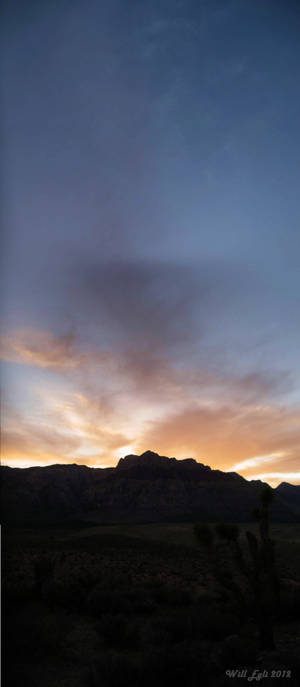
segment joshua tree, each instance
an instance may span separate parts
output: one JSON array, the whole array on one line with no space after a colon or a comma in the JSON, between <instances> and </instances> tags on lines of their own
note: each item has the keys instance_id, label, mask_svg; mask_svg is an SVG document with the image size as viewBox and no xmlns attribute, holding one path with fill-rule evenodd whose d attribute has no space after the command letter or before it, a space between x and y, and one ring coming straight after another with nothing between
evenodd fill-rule
<instances>
[{"instance_id":1,"label":"joshua tree","mask_svg":"<svg viewBox=\"0 0 300 687\"><path fill-rule=\"evenodd\" d=\"M252 560L252 567L250 570L250 580L254 597L254 605L256 620L258 626L261 645L264 649L275 649L273 626L275 611L278 606L280 590L279 579L276 564L274 550L274 543L271 539L269 533L269 509L274 497L274 492L268 485L261 494L259 507L254 511L254 515L258 522L259 528L259 539L252 533L248 531L246 533L250 555Z\"/></svg>"},{"instance_id":2,"label":"joshua tree","mask_svg":"<svg viewBox=\"0 0 300 687\"><path fill-rule=\"evenodd\" d=\"M258 522L259 532L258 536L249 531L246 532L247 541L250 559L250 564L245 557L239 541L239 529L237 525L224 523L220 523L215 526L215 532L207 525L195 525L194 532L198 541L206 546L209 553L209 559L212 565L214 576L222 587L231 593L238 604L242 617L247 612L254 615L259 634L261 648L271 650L275 648L273 628L275 610L278 606L279 596L279 583L274 552L274 544L269 535L269 509L274 496L274 491L268 486L261 492L259 505L252 514ZM231 551L234 567L229 573L218 560L218 553L214 545L214 533L225 542ZM235 570L239 574L244 583L239 584L237 575L233 575Z\"/></svg>"}]
</instances>

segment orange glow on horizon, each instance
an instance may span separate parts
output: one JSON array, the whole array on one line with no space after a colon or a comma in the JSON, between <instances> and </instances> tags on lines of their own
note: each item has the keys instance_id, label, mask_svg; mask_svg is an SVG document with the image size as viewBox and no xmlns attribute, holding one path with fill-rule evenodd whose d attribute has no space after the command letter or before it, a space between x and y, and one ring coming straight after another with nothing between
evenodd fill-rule
<instances>
[{"instance_id":1,"label":"orange glow on horizon","mask_svg":"<svg viewBox=\"0 0 300 687\"><path fill-rule=\"evenodd\" d=\"M8 466L14 468L19 468L23 469L33 467L44 467L58 464L65 465L74 464L98 469L112 467L116 466L120 458L131 453L136 453L133 447L128 447L126 454L119 451L117 455L108 459L100 456L96 459L94 455L90 460L88 457L80 459L74 457L74 459L64 459L60 456L45 454L33 458L25 454L21 457L17 455L13 451L2 460L2 465ZM265 482L275 487L282 482L288 482L295 485L300 484L300 471L288 472L282 472L272 471L252 474L248 474L243 470L236 470L234 466L225 470L222 466L214 466L205 460L204 464L209 465L213 469L218 469L227 472L236 472L249 481L258 480ZM184 460L185 457L192 458L193 456L177 457L178 460ZM203 462L198 460L197 462Z\"/></svg>"},{"instance_id":2,"label":"orange glow on horizon","mask_svg":"<svg viewBox=\"0 0 300 687\"><path fill-rule=\"evenodd\" d=\"M23 467L27 466L76 463L93 467L114 466L120 458L130 453L140 454L149 448L160 454L181 459L191 457L215 469L237 472L247 479L263 479L275 483L282 481L300 482L299 473L295 470L300 448L300 407L278 406L267 393L269 383L258 373L239 379L203 370L178 370L167 361L146 351L143 356L130 352L115 354L102 350L83 352L73 336L55 336L47 332L24 330L2 338L2 359L19 364L25 369L34 366L41 380L31 390L30 405L25 397L17 409L8 404L4 405L2 424L2 459L4 464Z\"/></svg>"}]
</instances>

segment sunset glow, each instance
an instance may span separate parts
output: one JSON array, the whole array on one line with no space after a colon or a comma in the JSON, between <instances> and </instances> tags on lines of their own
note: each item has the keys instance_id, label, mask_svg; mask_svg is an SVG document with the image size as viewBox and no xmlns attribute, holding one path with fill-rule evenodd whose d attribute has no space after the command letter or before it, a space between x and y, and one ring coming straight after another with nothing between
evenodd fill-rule
<instances>
[{"instance_id":1,"label":"sunset glow","mask_svg":"<svg viewBox=\"0 0 300 687\"><path fill-rule=\"evenodd\" d=\"M129 453L145 451L150 446L162 454L180 458L191 457L219 469L238 472L249 479L260 479L275 484L284 481L299 483L299 471L295 470L298 455L300 414L297 408L276 404L270 397L278 379L271 384L260 375L243 378L226 377L186 366L184 371L180 366L156 359L147 353L134 364L134 357L97 350L84 353L75 337L56 338L49 333L29 330L13 333L3 341L2 358L22 369L38 368L50 376L47 384L43 378L34 388L30 406L17 411L7 402L3 411L3 463L17 467L24 467L62 462L83 464L95 467L114 466L119 458Z\"/></svg>"},{"instance_id":2,"label":"sunset glow","mask_svg":"<svg viewBox=\"0 0 300 687\"><path fill-rule=\"evenodd\" d=\"M117 2L65 3L31 3L28 13L20 2L15 10L7 3L4 48L3 129L6 142L3 161L5 190L2 286L2 461L15 466L73 462L98 467L116 464L120 456L148 449L179 458L192 457L214 468L237 471L249 479L299 482L300 438L299 131L299 3L233 2L144 2L124 4Z\"/></svg>"}]
</instances>

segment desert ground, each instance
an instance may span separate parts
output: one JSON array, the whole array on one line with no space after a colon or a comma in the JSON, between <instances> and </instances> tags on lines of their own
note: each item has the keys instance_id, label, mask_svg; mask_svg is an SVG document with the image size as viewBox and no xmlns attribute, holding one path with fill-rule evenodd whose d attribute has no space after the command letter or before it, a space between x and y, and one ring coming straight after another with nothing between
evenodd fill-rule
<instances>
[{"instance_id":1,"label":"desert ground","mask_svg":"<svg viewBox=\"0 0 300 687\"><path fill-rule=\"evenodd\" d=\"M259 685L300 685L300 525L273 524L271 529L280 581L280 596L274 607L275 650L267 652L260 647L247 584L238 570L228 542L216 539L213 551L196 540L193 523L126 525L99 525L87 522L62 523L52 528L21 529L5 528L3 535L3 595L4 667L5 685L40 687L114 687L145 685L182 685L185 680L190 685L245 685L255 669L261 674ZM256 523L239 524L239 541L247 559L245 530L256 531ZM240 599L233 591L227 579L234 580L240 594ZM229 670L247 671L231 678Z\"/></svg>"}]
</instances>

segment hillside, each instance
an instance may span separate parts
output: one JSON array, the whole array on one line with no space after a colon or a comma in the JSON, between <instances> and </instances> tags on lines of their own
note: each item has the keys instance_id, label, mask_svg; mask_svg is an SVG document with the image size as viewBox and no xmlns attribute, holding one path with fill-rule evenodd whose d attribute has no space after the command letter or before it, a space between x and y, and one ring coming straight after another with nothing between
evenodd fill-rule
<instances>
[{"instance_id":1,"label":"hillside","mask_svg":"<svg viewBox=\"0 0 300 687\"><path fill-rule=\"evenodd\" d=\"M78 519L99 522L111 522L210 521L248 521L258 500L259 493L265 484L259 481L249 482L236 473L228 473L212 469L192 459L178 460L147 451L140 456L130 455L120 460L115 468L91 468L75 465L54 465L47 467L35 467L24 469L12 468L5 466L1 467L3 521L12 524L36 524ZM272 509L272 520L280 522L300 522L300 487L283 484L276 488L276 496Z\"/></svg>"}]
</instances>

